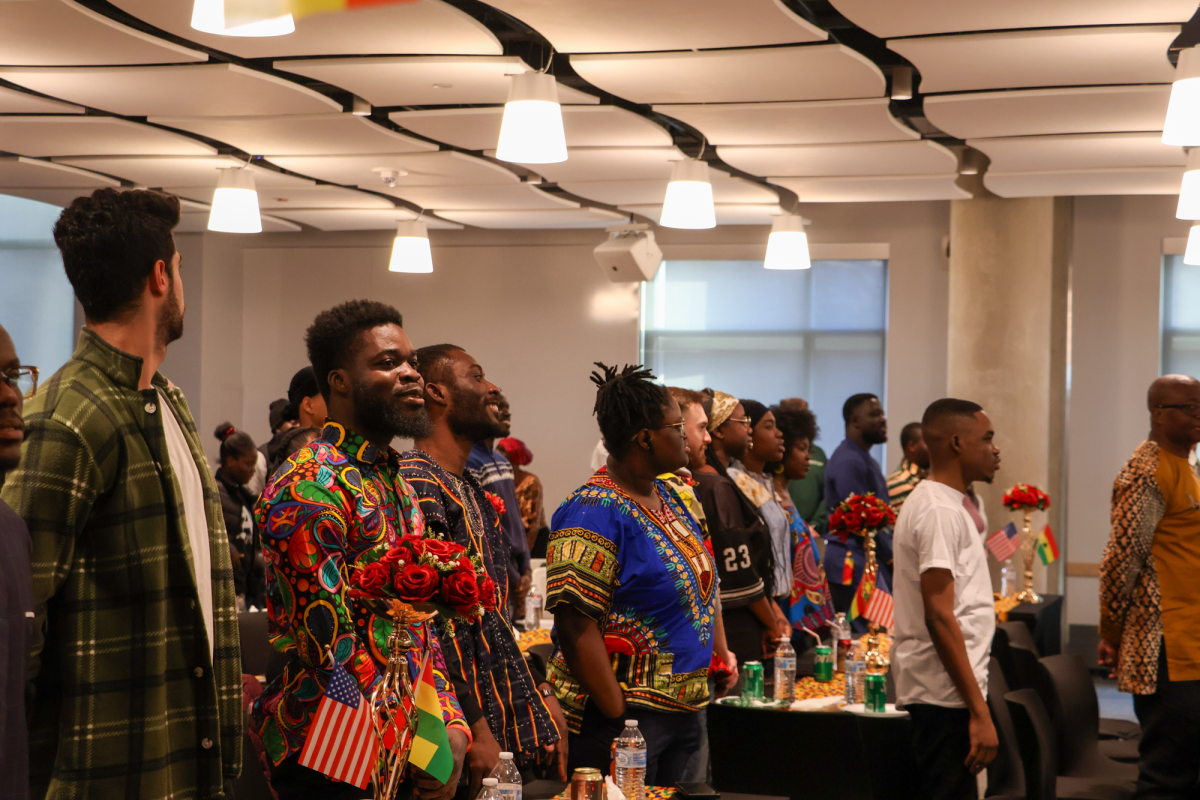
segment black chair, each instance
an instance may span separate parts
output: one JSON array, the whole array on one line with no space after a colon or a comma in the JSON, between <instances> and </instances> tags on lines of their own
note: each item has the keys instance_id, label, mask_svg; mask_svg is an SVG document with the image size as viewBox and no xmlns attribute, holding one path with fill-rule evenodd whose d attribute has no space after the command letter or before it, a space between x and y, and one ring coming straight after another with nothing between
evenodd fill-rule
<instances>
[{"instance_id":1,"label":"black chair","mask_svg":"<svg viewBox=\"0 0 1200 800\"><path fill-rule=\"evenodd\" d=\"M238 621L242 660L242 673L259 676L267 674L270 655L273 651L268 638L268 614L264 612L238 612Z\"/></svg>"},{"instance_id":2,"label":"black chair","mask_svg":"<svg viewBox=\"0 0 1200 800\"><path fill-rule=\"evenodd\" d=\"M1019 689L1038 689L1042 679L1038 663L1039 657L1036 651L1010 642L1009 653L1015 678L1012 688Z\"/></svg>"},{"instance_id":3,"label":"black chair","mask_svg":"<svg viewBox=\"0 0 1200 800\"><path fill-rule=\"evenodd\" d=\"M1127 741L1140 739L1143 731L1138 723L1124 719L1100 717L1100 736L1101 740L1123 740Z\"/></svg>"},{"instance_id":4,"label":"black chair","mask_svg":"<svg viewBox=\"0 0 1200 800\"><path fill-rule=\"evenodd\" d=\"M1023 648L1035 652L1041 657L1031 630L1024 622L1006 622L997 624L997 629L1003 630L1007 635L1011 646Z\"/></svg>"},{"instance_id":5,"label":"black chair","mask_svg":"<svg viewBox=\"0 0 1200 800\"><path fill-rule=\"evenodd\" d=\"M1061 777L1057 775L1058 769L1054 730L1048 714L1037 692L1031 689L1022 689L1007 693L1005 699L1011 716L1025 779L1025 797L1029 800L1128 800L1133 797L1134 785L1132 781L1109 781L1091 778Z\"/></svg>"},{"instance_id":6,"label":"black chair","mask_svg":"<svg viewBox=\"0 0 1200 800\"><path fill-rule=\"evenodd\" d=\"M993 657L989 663L988 684L988 703L997 732L999 744L997 755L987 769L988 778L987 791L988 795L1004 795L1019 796L1025 794L1025 781L1020 752L1018 748L1012 720L1005 698L1009 691L1005 675L998 659Z\"/></svg>"},{"instance_id":7,"label":"black chair","mask_svg":"<svg viewBox=\"0 0 1200 800\"><path fill-rule=\"evenodd\" d=\"M1131 764L1117 762L1105 756L1099 749L1099 708L1094 683L1082 659L1076 655L1059 655L1042 658L1039 663L1040 679L1037 690L1049 712L1055 731L1060 775L1075 777L1086 777L1136 781L1137 768Z\"/></svg>"}]
</instances>

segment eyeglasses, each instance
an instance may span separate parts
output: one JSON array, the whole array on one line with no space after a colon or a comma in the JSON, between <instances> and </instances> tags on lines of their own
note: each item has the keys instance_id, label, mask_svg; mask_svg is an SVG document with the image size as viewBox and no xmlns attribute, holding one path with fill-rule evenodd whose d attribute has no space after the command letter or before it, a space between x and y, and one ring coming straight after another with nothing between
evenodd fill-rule
<instances>
[{"instance_id":1,"label":"eyeglasses","mask_svg":"<svg viewBox=\"0 0 1200 800\"><path fill-rule=\"evenodd\" d=\"M37 367L29 366L18 366L7 370L0 370L0 380L21 394L24 399L30 399L36 392L38 383L39 371Z\"/></svg>"},{"instance_id":2,"label":"eyeglasses","mask_svg":"<svg viewBox=\"0 0 1200 800\"><path fill-rule=\"evenodd\" d=\"M685 421L681 421L677 423L665 424L660 426L656 429L671 428L675 428L682 435L686 436L685 425Z\"/></svg>"},{"instance_id":3,"label":"eyeglasses","mask_svg":"<svg viewBox=\"0 0 1200 800\"><path fill-rule=\"evenodd\" d=\"M1200 404L1194 403L1189 403L1185 404L1162 404L1155 407L1159 409L1173 409L1180 410L1193 417L1200 417Z\"/></svg>"},{"instance_id":4,"label":"eyeglasses","mask_svg":"<svg viewBox=\"0 0 1200 800\"><path fill-rule=\"evenodd\" d=\"M733 418L729 420L741 424L748 428L752 428L753 427L751 418L748 416L741 418Z\"/></svg>"}]
</instances>

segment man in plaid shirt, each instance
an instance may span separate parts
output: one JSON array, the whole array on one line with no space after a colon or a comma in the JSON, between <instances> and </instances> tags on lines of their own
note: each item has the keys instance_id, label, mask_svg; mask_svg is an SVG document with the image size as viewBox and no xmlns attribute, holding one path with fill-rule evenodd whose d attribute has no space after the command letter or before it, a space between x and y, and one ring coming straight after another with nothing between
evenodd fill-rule
<instances>
[{"instance_id":1,"label":"man in plaid shirt","mask_svg":"<svg viewBox=\"0 0 1200 800\"><path fill-rule=\"evenodd\" d=\"M22 465L8 476L1 496L26 521L32 538L33 598L37 626L31 644L30 797L81 800L217 800L241 768L240 652L230 556L217 489L183 394L156 371L170 343L182 335L184 304L179 257L171 232L181 217L177 199L147 191L119 192L106 188L71 203L53 229L66 271L88 320L74 355L26 405Z\"/></svg>"}]
</instances>

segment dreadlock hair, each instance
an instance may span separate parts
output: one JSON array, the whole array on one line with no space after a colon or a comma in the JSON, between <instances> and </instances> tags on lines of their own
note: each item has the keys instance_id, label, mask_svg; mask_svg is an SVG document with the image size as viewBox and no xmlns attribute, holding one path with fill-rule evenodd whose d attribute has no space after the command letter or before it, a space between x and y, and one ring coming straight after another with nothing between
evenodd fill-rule
<instances>
[{"instance_id":1,"label":"dreadlock hair","mask_svg":"<svg viewBox=\"0 0 1200 800\"><path fill-rule=\"evenodd\" d=\"M252 438L246 432L238 430L229 422L225 422L217 426L214 435L220 442L219 458L222 463L227 459L241 457L255 449L255 444Z\"/></svg>"},{"instance_id":2,"label":"dreadlock hair","mask_svg":"<svg viewBox=\"0 0 1200 800\"><path fill-rule=\"evenodd\" d=\"M667 387L653 382L654 374L642 365L626 365L619 373L617 368L594 362L601 371L592 371L590 378L598 387L594 410L606 449L616 458L622 458L628 450L634 436L643 429L659 427L665 416L664 407L671 397Z\"/></svg>"}]
</instances>

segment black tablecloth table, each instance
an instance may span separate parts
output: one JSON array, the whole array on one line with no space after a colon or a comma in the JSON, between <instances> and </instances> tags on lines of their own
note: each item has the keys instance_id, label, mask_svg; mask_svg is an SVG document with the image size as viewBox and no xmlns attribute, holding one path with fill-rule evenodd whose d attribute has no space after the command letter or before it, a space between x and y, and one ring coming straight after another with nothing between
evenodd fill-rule
<instances>
[{"instance_id":1,"label":"black tablecloth table","mask_svg":"<svg viewBox=\"0 0 1200 800\"><path fill-rule=\"evenodd\" d=\"M1041 657L1061 654L1062 616L1063 596L1054 594L1042 594L1043 602L1038 604L1022 604L1014 607L1008 612L1007 621L1023 621L1030 629Z\"/></svg>"}]
</instances>

